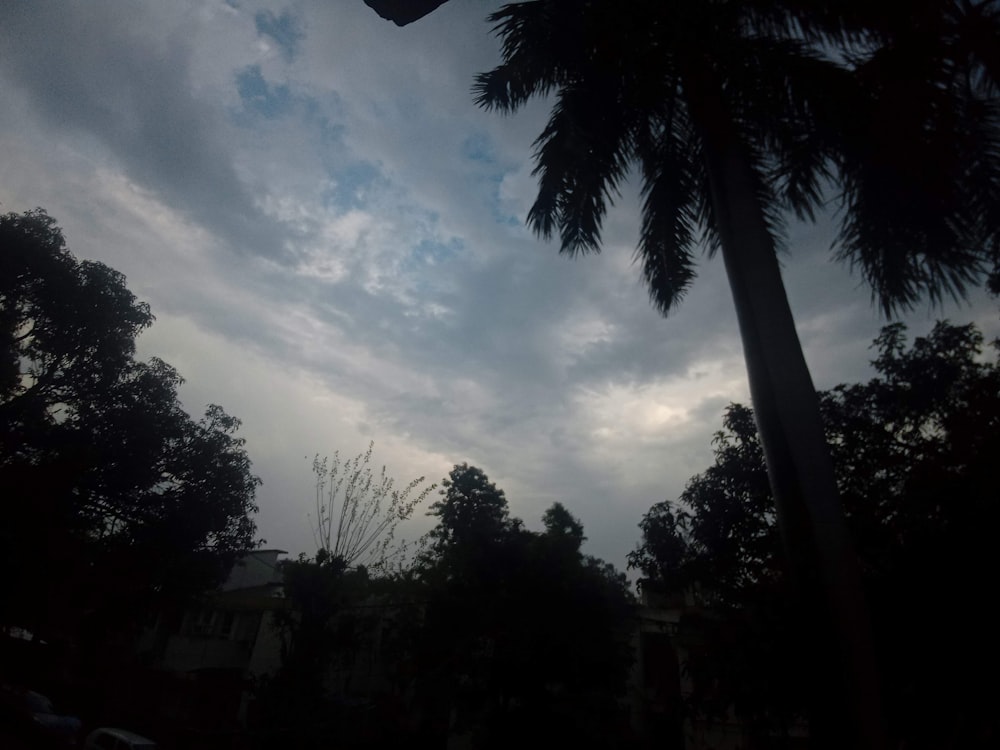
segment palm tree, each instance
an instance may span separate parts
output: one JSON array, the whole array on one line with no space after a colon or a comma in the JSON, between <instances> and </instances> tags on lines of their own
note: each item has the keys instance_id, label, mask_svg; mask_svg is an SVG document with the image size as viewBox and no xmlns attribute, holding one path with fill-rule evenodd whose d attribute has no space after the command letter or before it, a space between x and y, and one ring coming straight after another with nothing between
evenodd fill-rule
<instances>
[{"instance_id":1,"label":"palm tree","mask_svg":"<svg viewBox=\"0 0 1000 750\"><path fill-rule=\"evenodd\" d=\"M916 0L902 17L870 2L815 3L802 0L589 0L538 0L505 6L489 17L502 43L502 63L475 80L476 101L483 107L511 114L537 94L553 97L552 113L534 148L539 191L527 221L540 236L560 235L562 253L599 252L603 216L633 167L642 179L643 215L637 258L654 304L665 314L678 304L695 277L695 249L700 239L722 254L737 311L757 421L791 569L802 591L817 593L848 673L846 693L853 702L858 747L882 747L874 663L860 591L813 386L781 280L777 253L784 211L809 219L833 194L840 204L839 257L859 267L886 313L912 306L923 297L960 296L999 255L1000 153L997 101L997 3L992 0Z\"/></svg>"}]
</instances>

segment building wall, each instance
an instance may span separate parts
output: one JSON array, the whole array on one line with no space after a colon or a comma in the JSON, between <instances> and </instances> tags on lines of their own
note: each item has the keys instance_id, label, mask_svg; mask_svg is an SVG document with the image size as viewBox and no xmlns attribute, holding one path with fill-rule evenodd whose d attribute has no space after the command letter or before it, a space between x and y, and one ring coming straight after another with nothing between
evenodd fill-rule
<instances>
[{"instance_id":1,"label":"building wall","mask_svg":"<svg viewBox=\"0 0 1000 750\"><path fill-rule=\"evenodd\" d=\"M169 630L164 638L154 639L147 637L142 640L146 646L157 641L161 644L151 660L158 672L171 679L171 688L176 694L176 700L165 701L161 715L170 714L176 725L213 731L236 728L244 719L250 689L255 678L272 673L280 666L281 643L275 624L275 611L285 606L281 591L280 550L262 550L249 553L236 563L225 583L199 606L188 610L169 627L160 619L156 628Z\"/></svg>"},{"instance_id":2,"label":"building wall","mask_svg":"<svg viewBox=\"0 0 1000 750\"><path fill-rule=\"evenodd\" d=\"M264 586L280 584L282 580L279 564L279 557L286 553L282 550L257 550L249 553L237 561L225 583L221 586L221 591L225 592L243 589L250 589Z\"/></svg>"}]
</instances>

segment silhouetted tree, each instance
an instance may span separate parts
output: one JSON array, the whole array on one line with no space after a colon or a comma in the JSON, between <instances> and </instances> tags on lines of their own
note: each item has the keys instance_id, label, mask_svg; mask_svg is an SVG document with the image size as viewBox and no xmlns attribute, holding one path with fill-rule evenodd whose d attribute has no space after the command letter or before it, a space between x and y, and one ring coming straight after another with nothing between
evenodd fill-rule
<instances>
[{"instance_id":1,"label":"silhouetted tree","mask_svg":"<svg viewBox=\"0 0 1000 750\"><path fill-rule=\"evenodd\" d=\"M123 628L142 617L151 601L181 601L218 583L237 554L255 545L254 499L259 480L253 476L242 438L234 436L241 422L212 405L197 422L182 409L177 392L183 378L162 360L134 361L135 337L153 322L151 311L126 288L124 276L102 264L73 258L53 218L39 211L0 216L0 472L5 518L0 537L4 566L9 571L2 620L54 635L68 635L85 617L96 634ZM41 559L43 564L26 565L24 561Z\"/></svg>"},{"instance_id":2,"label":"silhouetted tree","mask_svg":"<svg viewBox=\"0 0 1000 750\"><path fill-rule=\"evenodd\" d=\"M586 539L583 532L583 528L579 521L561 503L556 502L543 513L542 520L546 535L554 541L559 540L564 540L566 547L578 553L581 546Z\"/></svg>"},{"instance_id":3,"label":"silhouetted tree","mask_svg":"<svg viewBox=\"0 0 1000 750\"><path fill-rule=\"evenodd\" d=\"M428 602L420 643L422 656L418 692L431 698L424 707L428 718L441 717L437 732L468 733L475 747L503 747L528 736L540 746L581 745L611 748L620 740L623 720L618 699L623 695L631 661L629 642L633 604L626 579L612 567L582 553L583 527L562 505L556 504L544 513L545 533L532 533L509 515L504 494L478 468L456 465L443 493L445 497L431 509L441 520L430 536L434 542L418 568Z\"/></svg>"},{"instance_id":4,"label":"silhouetted tree","mask_svg":"<svg viewBox=\"0 0 1000 750\"><path fill-rule=\"evenodd\" d=\"M439 522L429 535L435 548L442 552L452 550L472 550L503 541L507 535L520 526L520 520L510 518L504 493L492 483L481 469L467 464L454 466L448 478L442 481L443 489L439 491L443 498L431 505L428 514L440 518Z\"/></svg>"},{"instance_id":5,"label":"silhouetted tree","mask_svg":"<svg viewBox=\"0 0 1000 750\"><path fill-rule=\"evenodd\" d=\"M820 396L850 529L857 543L874 616L892 733L902 747L984 747L996 729L991 707L999 697L994 684L981 678L1000 667L1000 657L989 614L993 605L981 596L991 585L993 535L1000 519L993 466L1000 447L1000 367L981 358L982 335L972 326L941 324L907 348L904 327L898 324L886 327L875 343L877 376L868 383L838 386ZM809 678L794 649L803 624L787 598L773 502L770 496L762 452L749 408L733 405L725 412L724 429L715 438L716 463L689 483L678 502L657 503L642 520L642 542L628 562L643 573L642 586L669 592L695 588L712 615L693 624L706 645L693 653L690 666L696 688L691 707L702 714L721 715L732 706L762 740L807 710L801 694L787 687ZM941 601L947 601L947 615L928 615Z\"/></svg>"}]
</instances>

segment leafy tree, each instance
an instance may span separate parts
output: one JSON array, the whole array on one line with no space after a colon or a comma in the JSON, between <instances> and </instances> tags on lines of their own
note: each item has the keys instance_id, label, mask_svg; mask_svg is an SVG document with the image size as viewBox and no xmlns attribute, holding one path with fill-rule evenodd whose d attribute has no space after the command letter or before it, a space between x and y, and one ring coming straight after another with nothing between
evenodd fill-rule
<instances>
[{"instance_id":1,"label":"leafy tree","mask_svg":"<svg viewBox=\"0 0 1000 750\"><path fill-rule=\"evenodd\" d=\"M492 483L481 469L464 463L456 466L442 483L444 489L439 491L443 498L430 506L429 515L436 516L441 520L429 534L437 550L463 549L470 550L502 541L511 532L520 526L520 520L510 519L505 494Z\"/></svg>"},{"instance_id":2,"label":"leafy tree","mask_svg":"<svg viewBox=\"0 0 1000 750\"><path fill-rule=\"evenodd\" d=\"M418 694L422 696L423 742L439 740L450 731L449 716L453 710L460 718L457 730L464 731L481 708L478 704L487 694L491 662L489 632L501 603L493 594L503 588L502 578L508 570L515 531L521 527L520 521L510 517L506 496L480 468L463 463L454 467L442 484L441 499L431 505L428 514L439 518L438 524L428 533L429 545L419 559L417 573L428 601L418 644Z\"/></svg>"},{"instance_id":3,"label":"leafy tree","mask_svg":"<svg viewBox=\"0 0 1000 750\"><path fill-rule=\"evenodd\" d=\"M980 678L1000 667L1000 658L988 615L991 606L980 593L990 585L992 539L998 520L993 464L1000 444L1000 367L981 358L982 335L973 327L939 323L930 334L906 346L905 329L899 323L886 327L876 341L875 377L868 383L838 386L820 396L850 530L856 539L873 614L893 737L907 747L978 746L995 727L991 707L998 697L994 687ZM724 429L716 437L716 463L689 483L678 502L657 503L642 520L642 542L628 562L643 573L643 587L670 592L695 588L713 615L693 624L707 644L693 654L691 666L697 688L691 707L701 714L720 714L732 705L761 738L768 736L807 710L807 702L787 685L811 678L792 646L800 636L801 622L787 597L773 502L769 494L764 459L749 409L734 404L725 414ZM941 597L954 604L946 616L927 616Z\"/></svg>"},{"instance_id":4,"label":"leafy tree","mask_svg":"<svg viewBox=\"0 0 1000 750\"><path fill-rule=\"evenodd\" d=\"M151 600L179 601L218 583L237 554L255 545L254 498L259 481L254 475L242 439L235 436L241 422L213 404L197 422L181 408L177 392L183 378L162 360L134 361L135 337L154 321L149 309L127 289L123 275L97 262L75 260L54 220L42 211L0 216L0 475L6 518L0 542L10 572L3 619L54 635L68 635L85 617L94 633L117 629L141 617ZM45 562L41 567L22 564L41 553Z\"/></svg>"},{"instance_id":5,"label":"leafy tree","mask_svg":"<svg viewBox=\"0 0 1000 750\"><path fill-rule=\"evenodd\" d=\"M441 521L430 534L434 542L418 569L429 601L421 638L421 674L417 692L434 698L425 708L426 716L456 717L451 731L469 734L476 747L502 747L528 735L540 745L583 744L595 747L612 747L621 738L622 718L618 701L625 688L631 658L628 643L631 634L632 602L627 580L611 566L582 553L583 525L558 503L544 513L545 532L530 532L509 515L504 494L477 467L456 466L445 484L444 499L431 508Z\"/></svg>"},{"instance_id":6,"label":"leafy tree","mask_svg":"<svg viewBox=\"0 0 1000 750\"><path fill-rule=\"evenodd\" d=\"M56 418L61 404L77 408L105 394L107 381L117 378L132 362L136 336L154 321L148 305L137 300L126 287L122 275L102 264L88 261L79 262L66 250L64 240L55 220L40 210L21 215L7 214L0 218L2 249L0 283L0 341L3 346L3 369L0 378L0 414L7 429L3 433L4 456L16 451L30 451L32 432L49 426Z\"/></svg>"},{"instance_id":7,"label":"leafy tree","mask_svg":"<svg viewBox=\"0 0 1000 750\"><path fill-rule=\"evenodd\" d=\"M583 528L579 521L561 503L556 502L541 516L546 535L553 540L565 540L566 547L578 553L581 546L586 539L583 532Z\"/></svg>"}]
</instances>

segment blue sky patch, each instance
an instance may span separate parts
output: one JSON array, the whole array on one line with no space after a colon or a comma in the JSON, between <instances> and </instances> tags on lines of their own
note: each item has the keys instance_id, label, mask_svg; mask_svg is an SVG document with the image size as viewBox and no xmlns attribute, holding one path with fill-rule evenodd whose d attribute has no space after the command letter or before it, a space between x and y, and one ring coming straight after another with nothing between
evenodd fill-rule
<instances>
[{"instance_id":1,"label":"blue sky patch","mask_svg":"<svg viewBox=\"0 0 1000 750\"><path fill-rule=\"evenodd\" d=\"M323 203L329 207L334 206L342 210L348 210L362 207L369 196L370 189L379 184L386 184L385 179L376 165L366 161L355 161L346 165L331 169L330 174L335 185L323 192Z\"/></svg>"},{"instance_id":2,"label":"blue sky patch","mask_svg":"<svg viewBox=\"0 0 1000 750\"><path fill-rule=\"evenodd\" d=\"M410 263L404 263L404 267L417 268L423 265L435 265L456 255L462 250L463 244L459 238L453 238L446 243L439 242L426 239L420 241L413 249Z\"/></svg>"},{"instance_id":3,"label":"blue sky patch","mask_svg":"<svg viewBox=\"0 0 1000 750\"><path fill-rule=\"evenodd\" d=\"M301 29L298 20L290 11L286 10L280 16L276 16L272 11L261 11L255 14L254 18L256 29L259 35L268 37L278 45L286 61L291 62L299 51L300 42L306 37Z\"/></svg>"},{"instance_id":4,"label":"blue sky patch","mask_svg":"<svg viewBox=\"0 0 1000 750\"><path fill-rule=\"evenodd\" d=\"M493 140L486 133L478 132L470 135L463 140L460 147L462 156L482 167L476 172L469 175L470 182L474 185L473 192L483 195L483 186L488 185L493 198L491 208L494 220L500 225L515 227L522 225L522 219L503 212L500 199L500 188L506 172L498 162Z\"/></svg>"},{"instance_id":5,"label":"blue sky patch","mask_svg":"<svg viewBox=\"0 0 1000 750\"><path fill-rule=\"evenodd\" d=\"M495 154L493 145L491 139L486 134L480 133L474 133L466 138L463 142L461 148L461 153L466 158L478 162L489 164L495 163Z\"/></svg>"},{"instance_id":6,"label":"blue sky patch","mask_svg":"<svg viewBox=\"0 0 1000 750\"><path fill-rule=\"evenodd\" d=\"M268 118L275 118L288 113L293 105L293 97L287 85L271 85L264 79L259 64L245 68L237 74L236 81L238 92L246 109Z\"/></svg>"}]
</instances>

